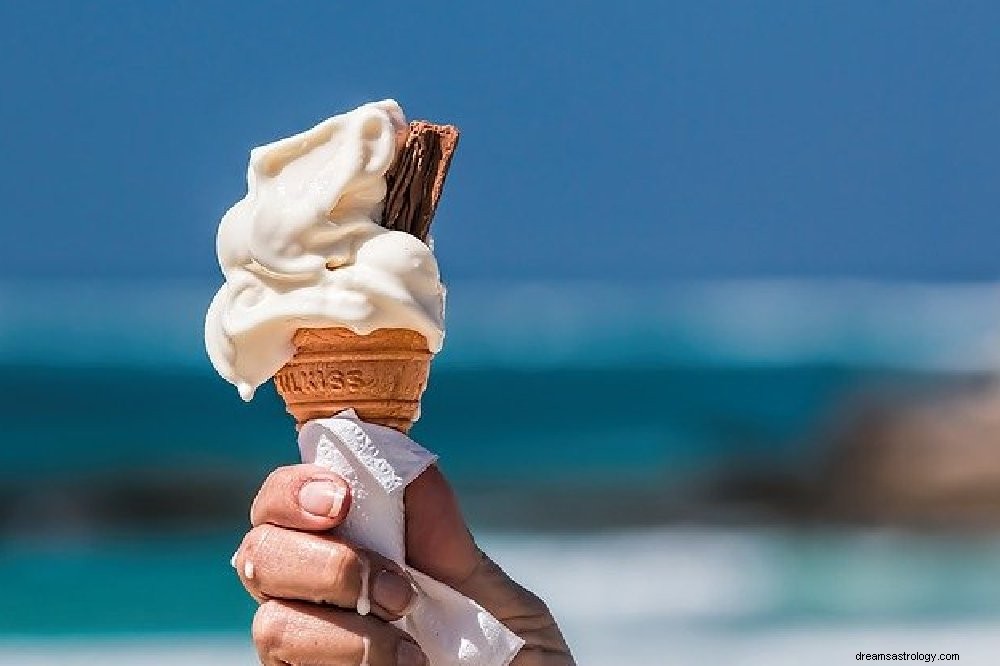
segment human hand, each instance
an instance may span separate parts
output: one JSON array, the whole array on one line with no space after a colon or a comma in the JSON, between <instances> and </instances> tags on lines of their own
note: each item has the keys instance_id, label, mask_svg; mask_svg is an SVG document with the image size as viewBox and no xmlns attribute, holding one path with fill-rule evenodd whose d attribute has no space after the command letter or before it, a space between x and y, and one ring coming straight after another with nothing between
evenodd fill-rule
<instances>
[{"instance_id":1,"label":"human hand","mask_svg":"<svg viewBox=\"0 0 1000 666\"><path fill-rule=\"evenodd\" d=\"M314 465L295 465L276 469L265 481L251 508L251 527L232 561L246 589L261 604L253 621L253 639L262 663L267 666L418 666L428 661L408 635L388 623L406 614L415 594L406 575L398 565L374 552L364 550L326 533L345 519L350 507L350 488L339 476ZM407 564L448 585L478 603L526 642L511 666L572 666L574 662L553 617L540 599L514 582L478 549L466 525L451 487L434 465L405 488ZM371 601L371 613L362 617L355 608L364 589Z\"/></svg>"}]
</instances>

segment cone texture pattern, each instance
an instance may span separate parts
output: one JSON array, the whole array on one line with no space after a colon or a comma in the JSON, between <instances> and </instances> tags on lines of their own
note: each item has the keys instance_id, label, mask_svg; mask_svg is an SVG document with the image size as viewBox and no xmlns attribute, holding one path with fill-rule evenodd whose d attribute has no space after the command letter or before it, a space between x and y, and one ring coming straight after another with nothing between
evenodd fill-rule
<instances>
[{"instance_id":1,"label":"cone texture pattern","mask_svg":"<svg viewBox=\"0 0 1000 666\"><path fill-rule=\"evenodd\" d=\"M301 328L293 336L295 355L274 377L276 387L298 427L312 419L329 417L346 409L353 408L362 420L386 426L406 433L419 415L420 400L427 383L432 354L424 337L415 331L404 329L379 329L368 335L359 335L345 328Z\"/></svg>"}]
</instances>

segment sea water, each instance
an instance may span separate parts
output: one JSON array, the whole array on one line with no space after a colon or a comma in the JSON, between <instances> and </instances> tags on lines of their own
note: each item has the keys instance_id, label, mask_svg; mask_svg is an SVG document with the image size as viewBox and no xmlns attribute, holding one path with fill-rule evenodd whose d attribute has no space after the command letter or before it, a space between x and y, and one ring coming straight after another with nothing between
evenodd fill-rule
<instances>
[{"instance_id":1,"label":"sea water","mask_svg":"<svg viewBox=\"0 0 1000 666\"><path fill-rule=\"evenodd\" d=\"M893 285L770 282L679 285L453 285L449 306L449 339L436 364L414 437L439 454L484 545L507 569L550 602L583 663L691 664L850 663L861 649L956 650L967 664L998 648L994 629L1000 617L1000 543L991 534L957 535L788 523L781 513L712 501L725 480L752 473L755 478L802 480L826 455L823 434L841 407L872 387L933 386L950 377L993 372L997 360L1000 290L992 285ZM247 629L253 609L228 567L254 489L269 468L295 460L293 432L271 387L248 406L212 372L201 350L200 319L214 284L35 284L0 287L0 573L0 663L140 663L248 663Z\"/></svg>"}]
</instances>

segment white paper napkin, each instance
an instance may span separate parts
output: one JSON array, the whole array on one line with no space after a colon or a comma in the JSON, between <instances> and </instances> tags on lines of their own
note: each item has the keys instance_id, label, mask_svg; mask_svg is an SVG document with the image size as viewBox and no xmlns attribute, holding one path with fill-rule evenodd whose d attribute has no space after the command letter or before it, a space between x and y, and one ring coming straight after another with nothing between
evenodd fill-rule
<instances>
[{"instance_id":1,"label":"white paper napkin","mask_svg":"<svg viewBox=\"0 0 1000 666\"><path fill-rule=\"evenodd\" d=\"M353 543L381 554L404 567L416 582L417 600L408 615L394 623L413 637L427 656L432 666L507 666L524 644L522 640L475 602L446 585L405 565L405 525L404 488L436 460L436 456L393 429L360 421L352 409L330 418L311 421L300 430L299 445L303 462L314 463L341 475L351 486L352 502L348 516L336 532ZM358 611L367 613L367 599L364 593Z\"/></svg>"}]
</instances>

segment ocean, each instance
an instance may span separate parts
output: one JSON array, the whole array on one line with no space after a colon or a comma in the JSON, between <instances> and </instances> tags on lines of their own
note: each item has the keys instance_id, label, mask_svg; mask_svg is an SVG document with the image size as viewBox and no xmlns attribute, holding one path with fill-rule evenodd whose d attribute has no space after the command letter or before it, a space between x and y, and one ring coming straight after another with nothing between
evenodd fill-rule
<instances>
[{"instance_id":1,"label":"ocean","mask_svg":"<svg viewBox=\"0 0 1000 666\"><path fill-rule=\"evenodd\" d=\"M868 396L895 396L991 378L1000 356L999 286L768 281L673 284L457 284L450 288L447 347L436 361L414 438L438 453L485 548L515 576L549 601L583 664L691 664L850 663L857 652L902 649L962 653L964 663L980 663L1000 647L1000 535L982 532L831 523L808 511L811 492L844 414ZM6 576L0 603L0 664L253 663L246 632L253 609L228 567L254 490L269 469L295 460L294 430L270 386L249 405L213 373L201 348L201 316L215 286L209 283L99 283L0 285L0 565Z\"/></svg>"}]
</instances>

